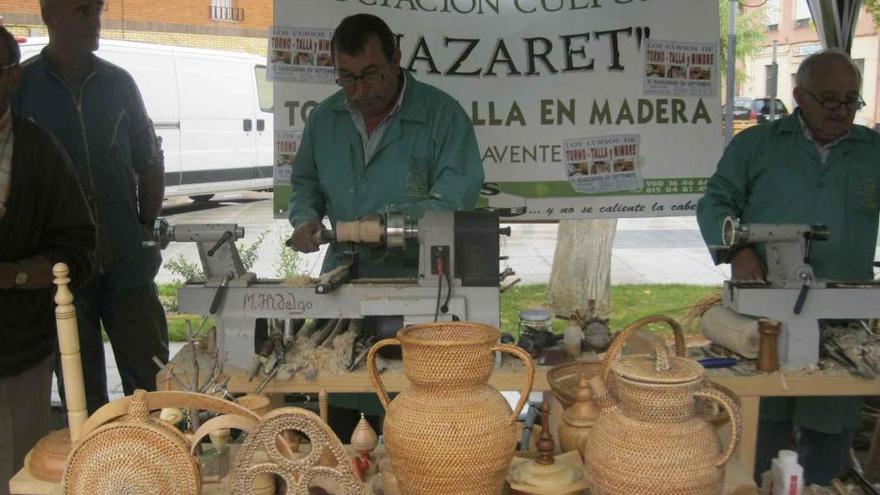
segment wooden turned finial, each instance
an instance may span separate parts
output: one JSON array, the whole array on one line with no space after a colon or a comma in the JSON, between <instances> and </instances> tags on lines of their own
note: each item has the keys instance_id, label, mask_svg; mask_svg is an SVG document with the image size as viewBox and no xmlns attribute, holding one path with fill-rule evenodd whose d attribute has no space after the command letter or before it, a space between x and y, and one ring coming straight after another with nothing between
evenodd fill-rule
<instances>
[{"instance_id":1,"label":"wooden turned finial","mask_svg":"<svg viewBox=\"0 0 880 495\"><path fill-rule=\"evenodd\" d=\"M598 406L594 402L594 394L588 377L586 373L582 373L574 394L574 404L563 412L563 421L573 426L580 427L591 427L596 421L600 413Z\"/></svg>"},{"instance_id":2,"label":"wooden turned finial","mask_svg":"<svg viewBox=\"0 0 880 495\"><path fill-rule=\"evenodd\" d=\"M69 274L69 270L68 266L64 263L56 263L53 267L53 274L57 284L63 282L59 282L59 279L66 278Z\"/></svg>"},{"instance_id":3,"label":"wooden turned finial","mask_svg":"<svg viewBox=\"0 0 880 495\"><path fill-rule=\"evenodd\" d=\"M575 402L588 402L592 400L593 396L592 390L589 385L589 378L586 373L581 373L579 381L574 395L575 399Z\"/></svg>"},{"instance_id":4,"label":"wooden turned finial","mask_svg":"<svg viewBox=\"0 0 880 495\"><path fill-rule=\"evenodd\" d=\"M350 440L350 444L353 450L362 455L367 455L375 449L378 439L377 434L366 419L362 412L361 417L354 430Z\"/></svg>"},{"instance_id":5,"label":"wooden turned finial","mask_svg":"<svg viewBox=\"0 0 880 495\"><path fill-rule=\"evenodd\" d=\"M73 296L71 291L69 290L68 285L71 281L69 277L69 267L64 263L56 263L53 267L53 282L57 287L57 289L54 300L57 306L65 306L70 305L73 301Z\"/></svg>"},{"instance_id":6,"label":"wooden turned finial","mask_svg":"<svg viewBox=\"0 0 880 495\"><path fill-rule=\"evenodd\" d=\"M552 465L555 461L554 457L555 443L553 437L550 433L549 420L549 401L545 400L543 404L541 412L542 420L542 432L536 444L539 454L535 462L542 465Z\"/></svg>"}]
</instances>

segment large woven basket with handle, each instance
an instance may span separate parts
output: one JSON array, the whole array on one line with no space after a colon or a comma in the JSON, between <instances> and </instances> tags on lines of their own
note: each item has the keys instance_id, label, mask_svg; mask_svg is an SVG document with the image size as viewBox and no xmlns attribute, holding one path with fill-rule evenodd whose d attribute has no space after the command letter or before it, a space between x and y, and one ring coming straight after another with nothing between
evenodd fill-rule
<instances>
[{"instance_id":1,"label":"large woven basket with handle","mask_svg":"<svg viewBox=\"0 0 880 495\"><path fill-rule=\"evenodd\" d=\"M517 346L498 344L500 333L497 329L477 323L449 322L415 325L401 330L396 339L386 339L373 346L368 356L368 370L381 402L387 411L384 427L385 445L402 491L408 495L491 495L501 493L506 473L517 445L516 419L530 392L534 373L533 364L528 354ZM513 412L501 394L487 383L493 368L495 351L508 352L520 358L525 364L524 384L519 402ZM387 345L401 345L403 352L404 369L411 386L393 400L389 399L375 366L376 351Z\"/></svg>"}]
</instances>

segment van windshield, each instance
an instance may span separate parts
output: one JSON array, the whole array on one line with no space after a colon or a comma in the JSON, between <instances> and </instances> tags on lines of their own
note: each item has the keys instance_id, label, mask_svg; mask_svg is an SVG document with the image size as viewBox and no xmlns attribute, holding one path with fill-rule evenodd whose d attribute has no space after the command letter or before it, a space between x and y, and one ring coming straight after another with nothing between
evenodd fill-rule
<instances>
[{"instance_id":1,"label":"van windshield","mask_svg":"<svg viewBox=\"0 0 880 495\"><path fill-rule=\"evenodd\" d=\"M264 66L255 66L255 75L256 79L259 103L261 110L265 112L273 112L274 106L274 98L273 94L274 88L272 82L267 80L267 68Z\"/></svg>"}]
</instances>

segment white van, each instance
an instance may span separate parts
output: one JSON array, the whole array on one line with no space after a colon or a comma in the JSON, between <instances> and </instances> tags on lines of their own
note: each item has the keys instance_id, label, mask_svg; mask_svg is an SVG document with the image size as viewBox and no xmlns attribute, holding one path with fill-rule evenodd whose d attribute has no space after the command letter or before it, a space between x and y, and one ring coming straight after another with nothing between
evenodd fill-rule
<instances>
[{"instance_id":1,"label":"white van","mask_svg":"<svg viewBox=\"0 0 880 495\"><path fill-rule=\"evenodd\" d=\"M231 52L108 40L101 40L98 56L127 70L134 78L144 99L147 111L162 142L165 160L165 196L189 196L195 199L209 199L216 192L243 190L271 189L273 169L273 84L266 81L266 63L261 57ZM20 45L23 60L38 54L49 41L45 38L33 38Z\"/></svg>"}]
</instances>

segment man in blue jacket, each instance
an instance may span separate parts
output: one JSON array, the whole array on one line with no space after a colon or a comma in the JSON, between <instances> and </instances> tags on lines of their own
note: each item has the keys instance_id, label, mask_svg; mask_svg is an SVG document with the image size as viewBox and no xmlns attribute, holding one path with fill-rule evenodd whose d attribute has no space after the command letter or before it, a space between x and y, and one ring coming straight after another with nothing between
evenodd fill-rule
<instances>
[{"instance_id":1,"label":"man in blue jacket","mask_svg":"<svg viewBox=\"0 0 880 495\"><path fill-rule=\"evenodd\" d=\"M24 64L20 87L13 100L13 109L22 116L31 118L51 132L62 144L71 158L98 227L98 275L75 292L88 409L91 414L108 400L105 365L101 332L102 325L111 342L125 393L130 394L137 388L155 390L155 376L158 370L152 359L168 360L168 339L166 318L153 280L161 262L158 249L142 247L142 241L149 239L153 222L160 212L164 193L164 163L162 153L135 82L126 71L95 56L99 40L104 0L41 0L42 15L49 32L50 43L41 53Z\"/></svg>"}]
</instances>

